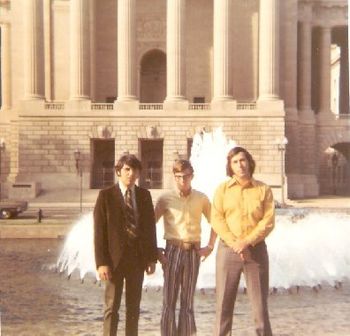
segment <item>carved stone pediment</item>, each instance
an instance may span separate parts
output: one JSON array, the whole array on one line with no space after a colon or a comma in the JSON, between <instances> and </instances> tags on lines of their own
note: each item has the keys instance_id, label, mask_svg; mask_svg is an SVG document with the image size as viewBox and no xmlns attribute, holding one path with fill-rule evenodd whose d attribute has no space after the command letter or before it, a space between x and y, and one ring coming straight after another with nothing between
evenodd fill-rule
<instances>
[{"instance_id":1,"label":"carved stone pediment","mask_svg":"<svg viewBox=\"0 0 350 336\"><path fill-rule=\"evenodd\" d=\"M97 138L106 139L115 138L115 133L112 126L110 125L98 125L100 126L95 126L89 134L89 137L92 138Z\"/></svg>"}]
</instances>

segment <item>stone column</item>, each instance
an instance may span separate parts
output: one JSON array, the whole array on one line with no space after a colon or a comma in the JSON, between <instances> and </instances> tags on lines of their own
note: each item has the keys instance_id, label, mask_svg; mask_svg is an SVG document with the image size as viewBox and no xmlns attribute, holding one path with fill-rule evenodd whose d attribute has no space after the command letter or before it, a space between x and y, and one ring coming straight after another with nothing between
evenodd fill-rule
<instances>
[{"instance_id":1,"label":"stone column","mask_svg":"<svg viewBox=\"0 0 350 336\"><path fill-rule=\"evenodd\" d=\"M24 7L24 58L26 61L24 62L25 72L25 83L24 100L36 100L44 98L44 50L43 19L43 4L42 0L26 0L22 2Z\"/></svg>"},{"instance_id":2,"label":"stone column","mask_svg":"<svg viewBox=\"0 0 350 336\"><path fill-rule=\"evenodd\" d=\"M279 23L278 16L279 18L278 1L280 0L260 0L259 25L259 96L258 100L265 100L270 101L279 99Z\"/></svg>"},{"instance_id":3,"label":"stone column","mask_svg":"<svg viewBox=\"0 0 350 336\"><path fill-rule=\"evenodd\" d=\"M349 109L349 52L347 44L347 39L343 38L341 42L340 49L341 47L340 64L340 76L339 99L339 112L342 114L348 114L348 116L350 112Z\"/></svg>"},{"instance_id":4,"label":"stone column","mask_svg":"<svg viewBox=\"0 0 350 336\"><path fill-rule=\"evenodd\" d=\"M6 23L1 25L1 35L2 43L1 50L2 48L1 59L1 69L2 73L1 80L1 100L2 98L1 110L3 110L11 108L11 82L10 59L10 25Z\"/></svg>"},{"instance_id":5,"label":"stone column","mask_svg":"<svg viewBox=\"0 0 350 336\"><path fill-rule=\"evenodd\" d=\"M233 81L232 58L232 8L233 0L216 0L214 3L214 16L213 47L214 72L213 85L213 97L212 102L214 106L218 103L223 102L233 102Z\"/></svg>"},{"instance_id":6,"label":"stone column","mask_svg":"<svg viewBox=\"0 0 350 336\"><path fill-rule=\"evenodd\" d=\"M90 99L90 35L89 31L90 25L89 26L90 15L89 11L90 7L89 0L71 0L70 3L70 100L77 101Z\"/></svg>"},{"instance_id":7,"label":"stone column","mask_svg":"<svg viewBox=\"0 0 350 336\"><path fill-rule=\"evenodd\" d=\"M186 63L185 50L185 14L186 0L167 0L167 58L167 96L165 102L165 108L172 108L181 107L185 108L186 101L185 96L186 84L185 61Z\"/></svg>"},{"instance_id":8,"label":"stone column","mask_svg":"<svg viewBox=\"0 0 350 336\"><path fill-rule=\"evenodd\" d=\"M299 113L300 117L307 118L312 118L313 114L311 106L311 71L312 49L312 29L311 22L307 21L302 21L300 24L300 35L299 33L300 42L299 46L300 50L299 58L298 73L298 85L299 107Z\"/></svg>"},{"instance_id":9,"label":"stone column","mask_svg":"<svg viewBox=\"0 0 350 336\"><path fill-rule=\"evenodd\" d=\"M137 75L136 68L136 0L118 0L118 94L117 101L123 103L137 103L136 82Z\"/></svg>"},{"instance_id":10,"label":"stone column","mask_svg":"<svg viewBox=\"0 0 350 336\"><path fill-rule=\"evenodd\" d=\"M320 95L319 93L320 100L318 117L320 117L330 113L331 86L331 27L322 27L320 31L321 34L320 39L320 78L319 83Z\"/></svg>"},{"instance_id":11,"label":"stone column","mask_svg":"<svg viewBox=\"0 0 350 336\"><path fill-rule=\"evenodd\" d=\"M46 101L52 101L53 84L52 77L52 57L51 59L52 51L52 27L51 23L52 21L51 12L51 0L43 0L43 20L45 29L44 30L44 47L45 69L45 97Z\"/></svg>"}]
</instances>

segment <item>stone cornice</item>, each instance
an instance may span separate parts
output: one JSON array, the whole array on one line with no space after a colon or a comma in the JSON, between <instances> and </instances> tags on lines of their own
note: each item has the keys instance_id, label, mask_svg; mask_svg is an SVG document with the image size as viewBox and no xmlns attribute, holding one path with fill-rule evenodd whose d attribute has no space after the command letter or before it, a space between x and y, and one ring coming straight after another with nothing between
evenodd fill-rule
<instances>
[{"instance_id":1,"label":"stone cornice","mask_svg":"<svg viewBox=\"0 0 350 336\"><path fill-rule=\"evenodd\" d=\"M348 6L346 0L332 0L325 1L307 0L299 1L299 11L298 15L300 21L310 21L313 26L326 26L330 27L348 24Z\"/></svg>"}]
</instances>

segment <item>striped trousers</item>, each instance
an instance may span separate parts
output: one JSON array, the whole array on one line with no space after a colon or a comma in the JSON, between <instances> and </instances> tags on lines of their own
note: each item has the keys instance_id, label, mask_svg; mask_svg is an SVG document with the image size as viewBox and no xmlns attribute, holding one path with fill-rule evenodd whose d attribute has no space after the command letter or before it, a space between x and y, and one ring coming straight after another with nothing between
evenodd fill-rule
<instances>
[{"instance_id":1,"label":"striped trousers","mask_svg":"<svg viewBox=\"0 0 350 336\"><path fill-rule=\"evenodd\" d=\"M165 253L168 261L164 268L163 304L161 322L161 336L188 336L196 335L196 328L194 314L194 295L198 274L200 262L200 258L195 249L185 250L179 247L167 244ZM177 299L180 287L181 288L179 317L178 322L178 326L176 327L175 315Z\"/></svg>"}]
</instances>

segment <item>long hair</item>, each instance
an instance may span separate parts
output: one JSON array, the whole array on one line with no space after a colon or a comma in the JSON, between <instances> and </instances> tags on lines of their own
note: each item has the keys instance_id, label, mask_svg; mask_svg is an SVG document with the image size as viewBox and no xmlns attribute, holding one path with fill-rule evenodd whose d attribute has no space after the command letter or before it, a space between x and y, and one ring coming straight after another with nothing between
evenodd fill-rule
<instances>
[{"instance_id":1,"label":"long hair","mask_svg":"<svg viewBox=\"0 0 350 336\"><path fill-rule=\"evenodd\" d=\"M234 147L229 151L227 155L226 172L227 176L233 177L232 176L234 175L233 171L231 167L231 159L236 155L241 152L244 153L246 158L248 162L250 175L252 176L255 170L256 164L252 156L245 148L241 147Z\"/></svg>"}]
</instances>

